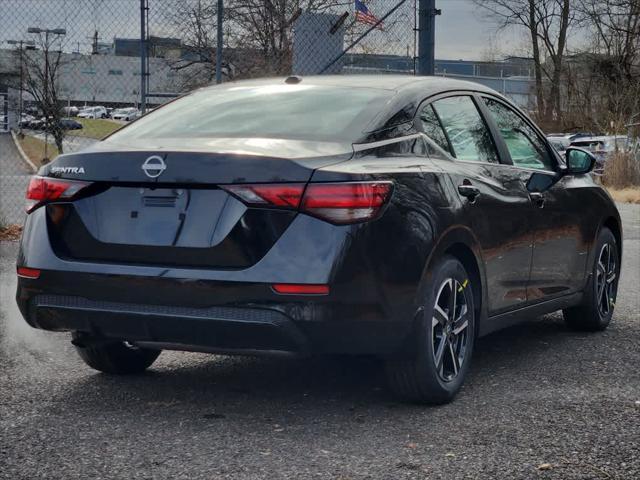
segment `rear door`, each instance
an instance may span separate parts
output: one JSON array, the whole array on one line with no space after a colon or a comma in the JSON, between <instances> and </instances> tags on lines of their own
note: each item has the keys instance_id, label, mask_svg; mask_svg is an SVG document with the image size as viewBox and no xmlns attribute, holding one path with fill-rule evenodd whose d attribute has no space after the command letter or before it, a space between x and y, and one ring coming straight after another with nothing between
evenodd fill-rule
<instances>
[{"instance_id":1,"label":"rear door","mask_svg":"<svg viewBox=\"0 0 640 480\"><path fill-rule=\"evenodd\" d=\"M531 272L527 295L530 302L545 300L580 290L583 283L589 242L586 233L591 222L588 212L581 203L585 200L580 194L581 189L572 187L572 183L581 184L572 177L561 177L558 173L557 158L544 138L525 117L499 99L488 96L482 96L487 113L496 124L501 139L505 144L514 167L526 181L527 189L535 207L528 219L534 235L534 245Z\"/></svg>"},{"instance_id":2,"label":"rear door","mask_svg":"<svg viewBox=\"0 0 640 480\"><path fill-rule=\"evenodd\" d=\"M517 307L526 302L526 286L528 281L532 251L532 234L529 220L532 208L524 182L525 178L518 170L500 163L501 156L477 107L476 100L472 94L460 94L437 99L421 107L420 122L424 132L453 157L455 161L441 160L442 168L447 171L466 211L469 223L480 244L488 284L488 311L491 316Z\"/></svg>"}]
</instances>

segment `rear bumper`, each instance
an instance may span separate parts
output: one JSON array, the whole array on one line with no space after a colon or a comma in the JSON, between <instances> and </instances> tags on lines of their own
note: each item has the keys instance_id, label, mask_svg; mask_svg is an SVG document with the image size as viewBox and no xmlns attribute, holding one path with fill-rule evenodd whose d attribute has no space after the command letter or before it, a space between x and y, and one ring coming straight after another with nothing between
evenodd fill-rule
<instances>
[{"instance_id":1,"label":"rear bumper","mask_svg":"<svg viewBox=\"0 0 640 480\"><path fill-rule=\"evenodd\" d=\"M306 354L310 351L307 340L291 319L282 313L271 309L222 307L196 308L163 306L87 300L80 297L42 294L36 295L28 304L28 319L33 326L47 330L73 331L90 333L99 338L116 338L134 342L156 343L177 349L210 351L256 353L254 352Z\"/></svg>"},{"instance_id":2,"label":"rear bumper","mask_svg":"<svg viewBox=\"0 0 640 480\"><path fill-rule=\"evenodd\" d=\"M338 227L304 215L298 215L275 245L253 266L240 270L152 266L71 260L57 257L49 241L44 209L38 209L28 216L16 265L42 270L39 279L18 278L17 304L27 322L34 327L49 330L86 332L98 336L141 342L155 342L173 345L176 349L239 352L341 353L387 355L406 350L416 310L416 288L422 269L420 262L402 260L415 257L391 244L376 240L378 236L362 227ZM279 283L330 285L329 295L278 295L270 286ZM366 226L387 229L380 220Z\"/></svg>"},{"instance_id":3,"label":"rear bumper","mask_svg":"<svg viewBox=\"0 0 640 480\"><path fill-rule=\"evenodd\" d=\"M343 295L316 296L277 295L266 285L262 284L192 281L93 274L78 274L48 271L37 280L18 278L17 303L26 321L33 327L45 330L83 332L97 338L125 340L145 346L167 349L232 354L362 354L393 355L403 350L412 324L411 317L399 319L387 316L379 305L360 297L356 303Z\"/></svg>"}]
</instances>

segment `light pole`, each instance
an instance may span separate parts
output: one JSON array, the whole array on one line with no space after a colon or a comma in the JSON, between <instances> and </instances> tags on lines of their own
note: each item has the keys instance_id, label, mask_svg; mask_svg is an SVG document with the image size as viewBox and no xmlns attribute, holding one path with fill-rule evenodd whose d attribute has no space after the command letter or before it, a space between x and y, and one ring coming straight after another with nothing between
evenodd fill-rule
<instances>
[{"instance_id":1,"label":"light pole","mask_svg":"<svg viewBox=\"0 0 640 480\"><path fill-rule=\"evenodd\" d=\"M18 45L19 52L20 76L19 106L18 125L20 136L22 133L22 126L23 104L24 71L23 68L23 47L35 49L35 44L33 41L15 40L7 40L7 43L13 45Z\"/></svg>"},{"instance_id":2,"label":"light pole","mask_svg":"<svg viewBox=\"0 0 640 480\"><path fill-rule=\"evenodd\" d=\"M43 105L48 111L50 108L49 89L49 35L52 34L58 37L66 35L66 29L61 28L49 29L45 29L38 27L29 27L27 32L31 34L45 34L45 40L43 46L45 66L44 67L43 98ZM43 162L48 163L48 136L49 112L45 111L45 138L45 149Z\"/></svg>"}]
</instances>

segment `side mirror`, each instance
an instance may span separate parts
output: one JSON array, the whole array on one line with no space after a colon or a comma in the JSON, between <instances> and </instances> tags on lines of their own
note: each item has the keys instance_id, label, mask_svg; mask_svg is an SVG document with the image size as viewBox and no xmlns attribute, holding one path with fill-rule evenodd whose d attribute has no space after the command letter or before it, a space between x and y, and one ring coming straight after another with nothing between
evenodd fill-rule
<instances>
[{"instance_id":1,"label":"side mirror","mask_svg":"<svg viewBox=\"0 0 640 480\"><path fill-rule=\"evenodd\" d=\"M567 167L566 174L573 175L586 174L593 170L596 163L596 157L590 152L580 148L572 147L568 147L565 153Z\"/></svg>"}]
</instances>

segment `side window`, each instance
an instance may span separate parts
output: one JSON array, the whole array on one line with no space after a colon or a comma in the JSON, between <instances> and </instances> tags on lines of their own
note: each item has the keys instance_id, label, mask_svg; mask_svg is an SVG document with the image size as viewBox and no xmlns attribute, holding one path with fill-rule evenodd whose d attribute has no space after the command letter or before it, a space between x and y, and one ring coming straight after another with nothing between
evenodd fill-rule
<instances>
[{"instance_id":1,"label":"side window","mask_svg":"<svg viewBox=\"0 0 640 480\"><path fill-rule=\"evenodd\" d=\"M420 110L420 120L424 133L447 153L452 154L447 138L440 122L433 108L429 103Z\"/></svg>"},{"instance_id":2,"label":"side window","mask_svg":"<svg viewBox=\"0 0 640 480\"><path fill-rule=\"evenodd\" d=\"M471 96L456 96L435 101L432 105L439 118L446 133L451 147L451 154L461 160L469 161L498 163L498 155L490 133L481 116Z\"/></svg>"},{"instance_id":3,"label":"side window","mask_svg":"<svg viewBox=\"0 0 640 480\"><path fill-rule=\"evenodd\" d=\"M485 97L484 101L499 129L508 149L514 165L526 168L554 171L555 162L548 151L545 143L531 126L519 115L513 110L497 100Z\"/></svg>"}]
</instances>

